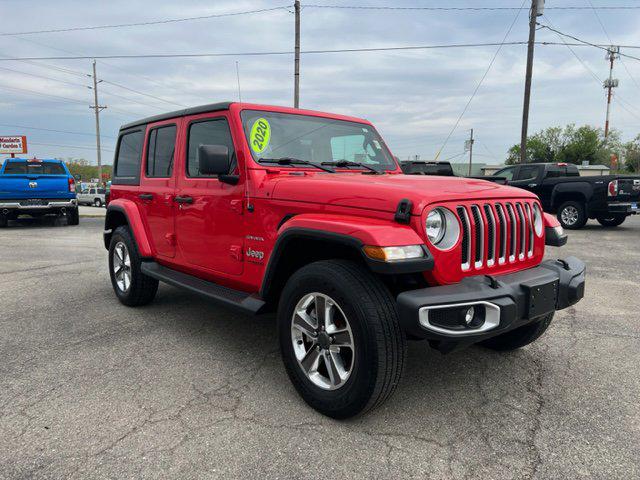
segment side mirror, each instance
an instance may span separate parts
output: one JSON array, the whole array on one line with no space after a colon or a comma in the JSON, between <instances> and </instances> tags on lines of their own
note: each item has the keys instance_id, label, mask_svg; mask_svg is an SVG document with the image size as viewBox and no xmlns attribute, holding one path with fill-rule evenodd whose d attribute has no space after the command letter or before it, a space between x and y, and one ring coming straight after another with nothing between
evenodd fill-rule
<instances>
[{"instance_id":1,"label":"side mirror","mask_svg":"<svg viewBox=\"0 0 640 480\"><path fill-rule=\"evenodd\" d=\"M229 151L227 146L219 145L200 145L198 150L199 156L199 171L201 175L225 175L229 174L230 164Z\"/></svg>"}]
</instances>

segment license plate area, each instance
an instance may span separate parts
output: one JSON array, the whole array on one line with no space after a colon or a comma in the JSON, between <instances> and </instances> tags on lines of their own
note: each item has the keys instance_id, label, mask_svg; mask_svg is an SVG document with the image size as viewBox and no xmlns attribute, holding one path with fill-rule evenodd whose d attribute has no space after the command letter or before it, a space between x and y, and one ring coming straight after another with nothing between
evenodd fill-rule
<instances>
[{"instance_id":1,"label":"license plate area","mask_svg":"<svg viewBox=\"0 0 640 480\"><path fill-rule=\"evenodd\" d=\"M19 202L24 206L40 206L45 205L45 201L42 199L29 199Z\"/></svg>"},{"instance_id":2,"label":"license plate area","mask_svg":"<svg viewBox=\"0 0 640 480\"><path fill-rule=\"evenodd\" d=\"M521 284L526 294L527 303L525 313L527 319L535 318L555 311L558 293L559 280L555 280L547 282L530 282Z\"/></svg>"}]
</instances>

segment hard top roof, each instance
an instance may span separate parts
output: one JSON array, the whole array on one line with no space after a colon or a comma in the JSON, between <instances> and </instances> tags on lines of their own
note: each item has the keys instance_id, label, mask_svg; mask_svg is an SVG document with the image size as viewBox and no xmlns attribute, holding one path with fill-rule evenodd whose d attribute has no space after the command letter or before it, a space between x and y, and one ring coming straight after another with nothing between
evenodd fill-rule
<instances>
[{"instance_id":1,"label":"hard top roof","mask_svg":"<svg viewBox=\"0 0 640 480\"><path fill-rule=\"evenodd\" d=\"M122 126L120 130L125 130L130 128L173 118L202 113L214 112L216 111L227 110L233 102L221 102L216 103L192 107L144 118L136 121L131 122Z\"/></svg>"}]
</instances>

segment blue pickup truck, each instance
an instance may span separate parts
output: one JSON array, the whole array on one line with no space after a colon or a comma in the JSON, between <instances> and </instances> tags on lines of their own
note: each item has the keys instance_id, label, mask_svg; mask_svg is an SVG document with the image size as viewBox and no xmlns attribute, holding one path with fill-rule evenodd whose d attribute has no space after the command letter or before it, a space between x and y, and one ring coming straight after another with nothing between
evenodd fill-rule
<instances>
[{"instance_id":1,"label":"blue pickup truck","mask_svg":"<svg viewBox=\"0 0 640 480\"><path fill-rule=\"evenodd\" d=\"M4 161L0 170L0 227L6 227L9 220L14 220L21 215L29 215L33 217L49 215L65 216L69 225L79 225L79 216L75 188L75 180L64 163L60 160L8 158Z\"/></svg>"}]
</instances>

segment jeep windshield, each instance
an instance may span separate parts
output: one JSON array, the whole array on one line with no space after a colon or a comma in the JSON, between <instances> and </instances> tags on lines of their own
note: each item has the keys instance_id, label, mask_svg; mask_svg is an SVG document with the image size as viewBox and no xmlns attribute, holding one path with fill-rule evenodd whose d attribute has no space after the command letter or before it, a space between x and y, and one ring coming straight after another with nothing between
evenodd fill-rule
<instances>
[{"instance_id":1,"label":"jeep windshield","mask_svg":"<svg viewBox=\"0 0 640 480\"><path fill-rule=\"evenodd\" d=\"M302 162L330 166L334 163L337 168L351 169L358 168L365 170L375 169L376 171L395 170L397 165L378 134L370 125L354 122L321 117L263 111L245 110L241 114L244 131L254 160L265 163L270 160L289 159L300 160L297 164L291 161L290 166L304 166Z\"/></svg>"}]
</instances>

